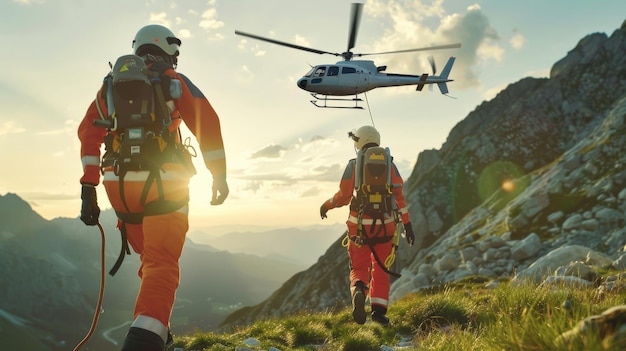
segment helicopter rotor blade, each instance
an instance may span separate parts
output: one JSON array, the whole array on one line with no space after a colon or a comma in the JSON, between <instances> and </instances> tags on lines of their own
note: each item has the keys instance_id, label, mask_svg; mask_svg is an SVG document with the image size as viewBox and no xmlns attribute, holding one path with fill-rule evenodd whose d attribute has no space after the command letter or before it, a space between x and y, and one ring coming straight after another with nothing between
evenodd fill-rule
<instances>
[{"instance_id":1,"label":"helicopter rotor blade","mask_svg":"<svg viewBox=\"0 0 626 351\"><path fill-rule=\"evenodd\" d=\"M433 76L436 75L436 65L434 59L434 58L431 54L429 57L428 55L428 60L431 66L432 72L433 72Z\"/></svg>"},{"instance_id":2,"label":"helicopter rotor blade","mask_svg":"<svg viewBox=\"0 0 626 351\"><path fill-rule=\"evenodd\" d=\"M235 34L248 37L250 38L268 42L271 43L288 47L305 51L320 54L330 54L336 56L341 56L341 53L334 53L316 49L306 47L277 40L263 37L243 32L236 30Z\"/></svg>"},{"instance_id":3,"label":"helicopter rotor blade","mask_svg":"<svg viewBox=\"0 0 626 351\"><path fill-rule=\"evenodd\" d=\"M353 3L351 9L351 21L349 29L349 36L347 49L348 53L352 48L354 48L362 15L363 5L362 3Z\"/></svg>"},{"instance_id":4,"label":"helicopter rotor blade","mask_svg":"<svg viewBox=\"0 0 626 351\"><path fill-rule=\"evenodd\" d=\"M450 44L434 46L420 48L401 50L384 52L372 53L354 54L354 56L379 55L386 54L404 53L408 52L423 51L435 50L455 48L460 48L462 44L458 43L454 43L456 44Z\"/></svg>"}]
</instances>

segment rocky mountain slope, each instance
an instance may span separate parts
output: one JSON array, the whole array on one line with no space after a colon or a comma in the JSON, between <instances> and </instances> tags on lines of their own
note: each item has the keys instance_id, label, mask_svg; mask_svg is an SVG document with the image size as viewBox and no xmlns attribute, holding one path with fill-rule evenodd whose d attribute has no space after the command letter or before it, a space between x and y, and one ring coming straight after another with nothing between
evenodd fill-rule
<instances>
[{"instance_id":1,"label":"rocky mountain slope","mask_svg":"<svg viewBox=\"0 0 626 351\"><path fill-rule=\"evenodd\" d=\"M601 256L615 267L622 267L625 240L626 198L626 120L626 22L609 36L603 33L594 33L585 37L562 59L553 65L548 79L526 78L510 85L492 100L483 103L452 129L441 149L420 152L414 171L406 180L405 192L418 242L413 248L401 244L395 270L402 269L402 277L392 283L391 302L410 292L478 275L486 279L509 278L517 275L533 278L541 274L550 273L562 263ZM288 314L303 310L324 311L349 304L346 252L337 241L313 267L296 275L263 303L235 312L224 321L222 330L257 319ZM556 256L561 257L560 261L548 260ZM322 276L333 281L321 281Z\"/></svg>"}]
</instances>

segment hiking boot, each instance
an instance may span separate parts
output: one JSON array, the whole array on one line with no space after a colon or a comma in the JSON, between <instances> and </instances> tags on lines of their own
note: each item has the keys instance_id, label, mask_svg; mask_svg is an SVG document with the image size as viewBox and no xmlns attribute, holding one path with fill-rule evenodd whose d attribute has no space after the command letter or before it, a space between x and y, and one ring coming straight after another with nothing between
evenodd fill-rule
<instances>
[{"instance_id":1,"label":"hiking boot","mask_svg":"<svg viewBox=\"0 0 626 351\"><path fill-rule=\"evenodd\" d=\"M165 345L162 338L157 334L147 330L135 327L131 327L125 338L123 346L121 351L135 351L139 350L144 351L165 351Z\"/></svg>"},{"instance_id":2,"label":"hiking boot","mask_svg":"<svg viewBox=\"0 0 626 351\"><path fill-rule=\"evenodd\" d=\"M356 323L360 324L364 324L366 320L365 303L366 298L362 288L358 286L355 289L352 299L353 308L352 313L353 318Z\"/></svg>"},{"instance_id":3,"label":"hiking boot","mask_svg":"<svg viewBox=\"0 0 626 351\"><path fill-rule=\"evenodd\" d=\"M372 320L377 323L384 327L388 326L390 322L388 317L386 316L387 308L377 305L373 305L372 307L372 311L371 316Z\"/></svg>"},{"instance_id":4,"label":"hiking boot","mask_svg":"<svg viewBox=\"0 0 626 351\"><path fill-rule=\"evenodd\" d=\"M388 317L386 315L379 312L372 312L371 319L372 317L372 321L373 321L380 324L381 326L386 327L388 326L390 322Z\"/></svg>"}]
</instances>

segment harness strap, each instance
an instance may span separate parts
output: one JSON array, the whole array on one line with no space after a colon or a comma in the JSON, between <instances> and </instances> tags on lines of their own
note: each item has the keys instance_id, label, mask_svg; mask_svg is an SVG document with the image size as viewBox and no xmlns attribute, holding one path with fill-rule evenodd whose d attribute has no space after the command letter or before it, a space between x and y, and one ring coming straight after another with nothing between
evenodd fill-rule
<instances>
[{"instance_id":1,"label":"harness strap","mask_svg":"<svg viewBox=\"0 0 626 351\"><path fill-rule=\"evenodd\" d=\"M394 272L390 271L386 266L386 265L381 262L380 259L377 254L373 244L369 243L368 244L368 245L376 261L383 271L388 274L395 277L401 277L401 274Z\"/></svg>"},{"instance_id":2,"label":"harness strap","mask_svg":"<svg viewBox=\"0 0 626 351\"><path fill-rule=\"evenodd\" d=\"M130 250L128 245L127 236L127 231L126 227L125 222L122 221L120 229L121 237L122 238L121 243L121 250L119 255L115 263L109 272L110 275L113 276L117 273L124 259L125 255L130 255Z\"/></svg>"},{"instance_id":3,"label":"harness strap","mask_svg":"<svg viewBox=\"0 0 626 351\"><path fill-rule=\"evenodd\" d=\"M400 277L401 274L391 271L388 268L380 259L375 249L375 245L378 244L385 243L393 239L395 234L393 235L388 235L385 224L384 217L382 213L374 218L372 225L370 228L370 234L374 233L377 221L381 221L377 232L371 237L363 236L363 228L362 221L363 211L361 210L358 214L358 219L357 236L349 238L357 245L367 244L376 261L383 271L388 274L395 277ZM394 255L394 247L392 242L392 250L391 255ZM384 236L378 236L382 230L384 232Z\"/></svg>"}]
</instances>

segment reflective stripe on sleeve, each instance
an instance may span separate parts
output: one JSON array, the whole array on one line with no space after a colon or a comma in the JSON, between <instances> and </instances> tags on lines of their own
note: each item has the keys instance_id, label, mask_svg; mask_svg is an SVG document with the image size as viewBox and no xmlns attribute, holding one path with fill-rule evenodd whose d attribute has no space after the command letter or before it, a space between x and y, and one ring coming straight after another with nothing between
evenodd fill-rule
<instances>
[{"instance_id":1,"label":"reflective stripe on sleeve","mask_svg":"<svg viewBox=\"0 0 626 351\"><path fill-rule=\"evenodd\" d=\"M217 149L219 150L215 150L204 152L203 153L203 159L206 161L212 161L222 159L226 158L225 157L225 150L223 149Z\"/></svg>"},{"instance_id":2,"label":"reflective stripe on sleeve","mask_svg":"<svg viewBox=\"0 0 626 351\"><path fill-rule=\"evenodd\" d=\"M95 166L99 167L100 165L100 158L97 156L83 156L81 159L83 170L85 170L87 166Z\"/></svg>"}]
</instances>

